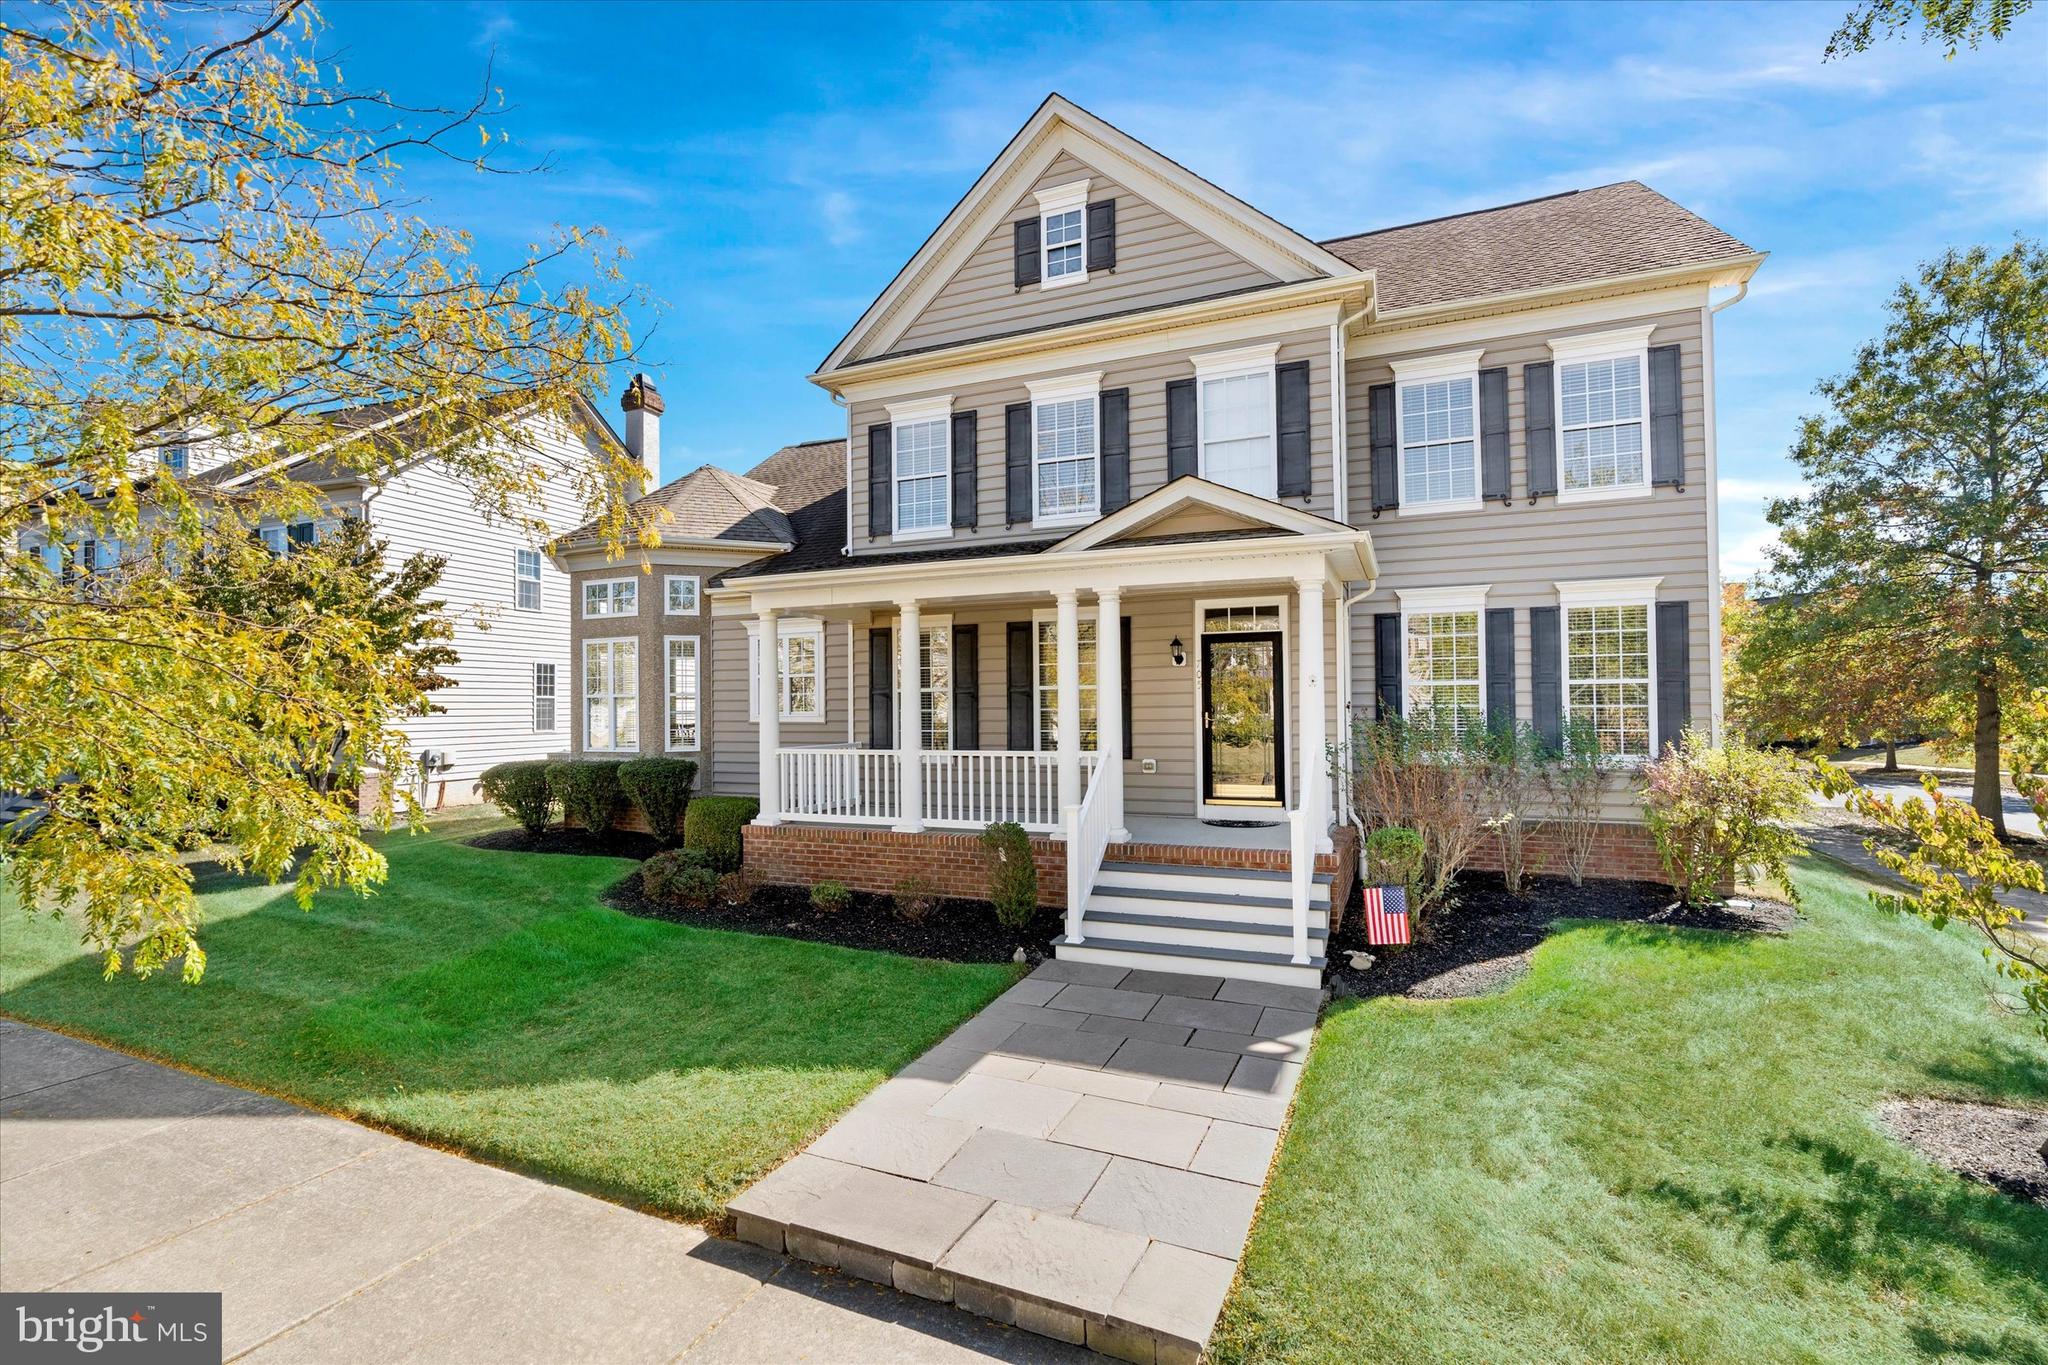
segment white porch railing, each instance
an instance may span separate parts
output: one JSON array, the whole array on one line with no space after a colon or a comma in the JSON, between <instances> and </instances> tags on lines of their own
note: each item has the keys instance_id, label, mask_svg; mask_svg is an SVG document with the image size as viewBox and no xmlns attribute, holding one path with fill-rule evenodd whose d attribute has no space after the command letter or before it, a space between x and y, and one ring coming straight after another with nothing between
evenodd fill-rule
<instances>
[{"instance_id":1,"label":"white porch railing","mask_svg":"<svg viewBox=\"0 0 2048 1365\"><path fill-rule=\"evenodd\" d=\"M786 819L888 825L898 820L900 772L895 751L832 747L807 748L784 748L777 751L781 813Z\"/></svg>"},{"instance_id":2,"label":"white porch railing","mask_svg":"<svg viewBox=\"0 0 2048 1365\"><path fill-rule=\"evenodd\" d=\"M1083 797L1079 805L1067 807L1065 813L1065 830L1067 879L1066 940L1070 943L1082 943L1085 910L1104 857L1115 820L1103 793L1107 785L1099 768L1088 771Z\"/></svg>"},{"instance_id":3,"label":"white porch railing","mask_svg":"<svg viewBox=\"0 0 2048 1365\"><path fill-rule=\"evenodd\" d=\"M978 829L1008 819L1034 833L1051 834L1063 831L1059 799L1058 755L1051 751L920 751L921 823L936 828ZM829 746L778 749L780 816L784 820L893 825L900 822L901 782L898 751ZM1081 753L1083 784L1090 783L1099 765L1096 752Z\"/></svg>"},{"instance_id":4,"label":"white porch railing","mask_svg":"<svg viewBox=\"0 0 2048 1365\"><path fill-rule=\"evenodd\" d=\"M1297 808L1288 812L1290 839L1290 882L1292 925L1292 961L1297 964L1308 964L1308 915L1315 865L1316 832L1309 811Z\"/></svg>"}]
</instances>

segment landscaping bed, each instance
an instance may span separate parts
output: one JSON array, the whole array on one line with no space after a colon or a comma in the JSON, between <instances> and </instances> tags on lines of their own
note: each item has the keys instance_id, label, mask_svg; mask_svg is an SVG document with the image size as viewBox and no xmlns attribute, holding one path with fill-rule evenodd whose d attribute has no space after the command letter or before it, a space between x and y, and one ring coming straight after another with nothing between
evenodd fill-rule
<instances>
[{"instance_id":1,"label":"landscaping bed","mask_svg":"<svg viewBox=\"0 0 2048 1365\"><path fill-rule=\"evenodd\" d=\"M1931 1160L1964 1177L1988 1184L2016 1198L2048 1206L2048 1161L2043 1160L2042 1147L2048 1140L2048 1110L2031 1110L2005 1106L1927 1098L1893 1100L1879 1107L1879 1120L1893 1136Z\"/></svg>"},{"instance_id":2,"label":"landscaping bed","mask_svg":"<svg viewBox=\"0 0 2048 1365\"><path fill-rule=\"evenodd\" d=\"M1041 908L1027 926L1012 928L1002 925L988 901L942 898L922 920L912 921L897 913L893 897L853 891L845 909L827 914L811 905L809 888L775 885L756 887L744 903L732 904L716 898L708 905L697 909L647 896L637 871L614 884L605 894L606 903L626 913L645 918L963 963L1012 963L1021 948L1024 962L1035 964L1051 956L1050 941L1064 930L1062 912Z\"/></svg>"}]
</instances>

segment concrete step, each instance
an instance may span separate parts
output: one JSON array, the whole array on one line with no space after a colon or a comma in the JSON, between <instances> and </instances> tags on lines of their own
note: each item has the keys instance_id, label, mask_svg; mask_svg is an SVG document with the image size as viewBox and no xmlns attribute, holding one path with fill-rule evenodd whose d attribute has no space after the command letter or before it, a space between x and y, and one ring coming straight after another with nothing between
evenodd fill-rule
<instances>
[{"instance_id":1,"label":"concrete step","mask_svg":"<svg viewBox=\"0 0 2048 1365\"><path fill-rule=\"evenodd\" d=\"M1238 920L1192 920L1178 916L1103 910L1091 904L1083 919L1083 935L1092 940L1098 933L1117 938L1166 945L1187 945L1207 948L1240 949L1254 952L1291 951L1292 924ZM1311 923L1307 937L1311 953L1321 955L1327 936L1326 926Z\"/></svg>"},{"instance_id":2,"label":"concrete step","mask_svg":"<svg viewBox=\"0 0 2048 1365\"><path fill-rule=\"evenodd\" d=\"M1151 943L1127 938L1089 937L1079 944L1069 943L1063 935L1053 941L1058 959L1109 965L1270 982L1278 984L1319 988L1326 959L1314 955L1308 964L1294 964L1288 952L1260 952Z\"/></svg>"}]
</instances>

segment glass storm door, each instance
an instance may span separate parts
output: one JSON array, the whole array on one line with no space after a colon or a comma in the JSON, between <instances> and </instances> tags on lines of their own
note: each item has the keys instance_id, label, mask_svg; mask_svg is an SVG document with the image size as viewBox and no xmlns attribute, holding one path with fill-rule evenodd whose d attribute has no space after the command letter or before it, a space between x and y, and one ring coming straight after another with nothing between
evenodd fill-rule
<instances>
[{"instance_id":1,"label":"glass storm door","mask_svg":"<svg viewBox=\"0 0 2048 1365\"><path fill-rule=\"evenodd\" d=\"M1260 632L1203 637L1203 800L1209 804L1282 805L1285 753L1283 651L1281 634Z\"/></svg>"}]
</instances>

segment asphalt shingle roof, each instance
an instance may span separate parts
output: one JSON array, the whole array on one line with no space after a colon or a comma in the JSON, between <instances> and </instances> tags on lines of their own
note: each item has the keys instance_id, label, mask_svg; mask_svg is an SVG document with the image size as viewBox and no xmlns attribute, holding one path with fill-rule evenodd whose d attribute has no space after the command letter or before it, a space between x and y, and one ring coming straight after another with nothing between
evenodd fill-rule
<instances>
[{"instance_id":1,"label":"asphalt shingle roof","mask_svg":"<svg viewBox=\"0 0 2048 1365\"><path fill-rule=\"evenodd\" d=\"M835 554L843 541L845 440L835 438L784 446L743 476L707 464L630 502L625 512L629 534L650 528L667 540L728 540L740 544L790 544L805 549L826 540ZM561 546L592 543L599 538L595 521L563 536Z\"/></svg>"}]
</instances>

